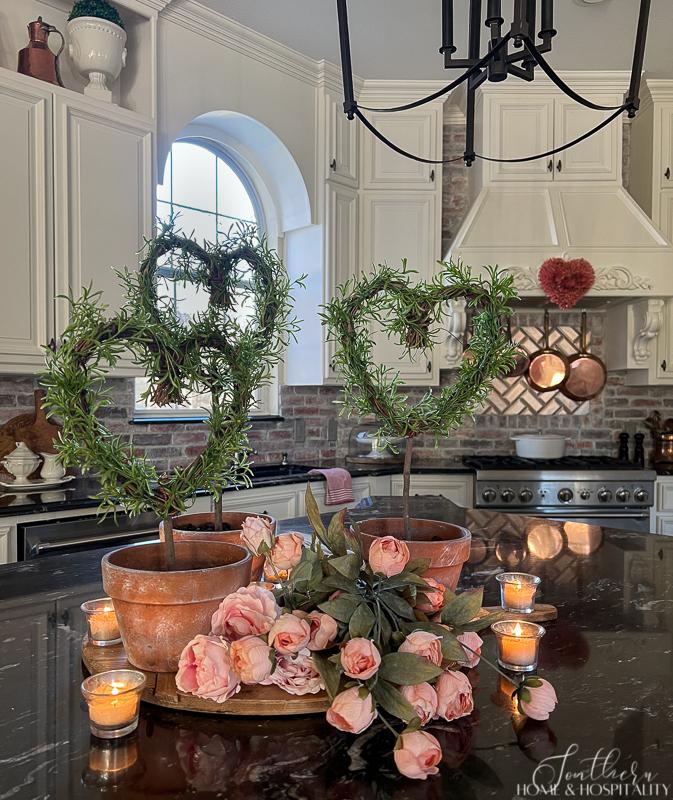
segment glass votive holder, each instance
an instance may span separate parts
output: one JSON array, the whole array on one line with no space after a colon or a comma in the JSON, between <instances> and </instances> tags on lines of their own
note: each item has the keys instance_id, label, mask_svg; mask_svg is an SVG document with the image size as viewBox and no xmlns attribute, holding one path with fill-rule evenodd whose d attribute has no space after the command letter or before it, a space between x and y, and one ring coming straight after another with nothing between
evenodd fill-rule
<instances>
[{"instance_id":1,"label":"glass votive holder","mask_svg":"<svg viewBox=\"0 0 673 800\"><path fill-rule=\"evenodd\" d=\"M104 672L91 676L83 681L81 689L88 706L91 733L102 739L116 739L127 735L137 729L140 699L147 679L143 673L135 670L118 669Z\"/></svg>"},{"instance_id":2,"label":"glass votive holder","mask_svg":"<svg viewBox=\"0 0 673 800\"><path fill-rule=\"evenodd\" d=\"M496 637L498 652L498 662L503 668L515 672L531 672L537 667L540 640L546 630L541 626L531 622L515 620L502 620L492 624L491 629Z\"/></svg>"},{"instance_id":3,"label":"glass votive holder","mask_svg":"<svg viewBox=\"0 0 673 800\"><path fill-rule=\"evenodd\" d=\"M85 615L87 623L88 637L92 644L103 647L117 644L122 641L115 611L111 598L99 598L82 603L81 609Z\"/></svg>"},{"instance_id":4,"label":"glass votive holder","mask_svg":"<svg viewBox=\"0 0 673 800\"><path fill-rule=\"evenodd\" d=\"M500 583L501 595L501 607L505 610L525 614L533 612L535 607L535 596L541 579L537 576L518 572L508 572L497 575L496 579Z\"/></svg>"}]
</instances>

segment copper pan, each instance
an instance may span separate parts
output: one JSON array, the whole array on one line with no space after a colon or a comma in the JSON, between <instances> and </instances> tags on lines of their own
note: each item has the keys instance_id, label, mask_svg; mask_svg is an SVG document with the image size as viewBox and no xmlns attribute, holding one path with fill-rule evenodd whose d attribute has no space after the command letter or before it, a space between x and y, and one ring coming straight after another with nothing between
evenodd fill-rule
<instances>
[{"instance_id":1,"label":"copper pan","mask_svg":"<svg viewBox=\"0 0 673 800\"><path fill-rule=\"evenodd\" d=\"M569 362L567 357L559 351L549 347L549 312L545 309L544 322L544 337L543 348L531 355L527 376L527 380L531 387L540 392L546 392L561 389L569 376Z\"/></svg>"},{"instance_id":2,"label":"copper pan","mask_svg":"<svg viewBox=\"0 0 673 800\"><path fill-rule=\"evenodd\" d=\"M573 400L580 402L595 398L603 389L607 379L606 367L600 358L587 352L587 317L586 312L582 312L581 323L580 350L569 359L569 375L561 390L564 395Z\"/></svg>"}]
</instances>

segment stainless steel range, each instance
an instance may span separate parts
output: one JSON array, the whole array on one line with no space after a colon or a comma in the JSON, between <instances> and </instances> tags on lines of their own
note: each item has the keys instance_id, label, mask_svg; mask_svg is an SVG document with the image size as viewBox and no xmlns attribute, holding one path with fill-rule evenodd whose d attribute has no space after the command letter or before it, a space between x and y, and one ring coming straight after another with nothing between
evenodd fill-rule
<instances>
[{"instance_id":1,"label":"stainless steel range","mask_svg":"<svg viewBox=\"0 0 673 800\"><path fill-rule=\"evenodd\" d=\"M474 506L481 509L573 520L645 531L649 530L649 510L653 503L656 473L612 458L590 456L543 460L532 460L511 456L475 456L463 458L464 463L476 470Z\"/></svg>"}]
</instances>

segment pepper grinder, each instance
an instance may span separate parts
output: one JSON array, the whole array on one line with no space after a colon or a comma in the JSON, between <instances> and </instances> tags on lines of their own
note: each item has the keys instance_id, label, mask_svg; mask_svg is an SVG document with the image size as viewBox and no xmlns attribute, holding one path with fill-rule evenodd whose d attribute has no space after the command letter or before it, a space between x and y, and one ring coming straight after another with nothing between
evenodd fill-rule
<instances>
[{"instance_id":1,"label":"pepper grinder","mask_svg":"<svg viewBox=\"0 0 673 800\"><path fill-rule=\"evenodd\" d=\"M629 433L625 432L619 433L619 441L618 460L622 462L629 462L629 450L628 446L629 440Z\"/></svg>"},{"instance_id":2,"label":"pepper grinder","mask_svg":"<svg viewBox=\"0 0 673 800\"><path fill-rule=\"evenodd\" d=\"M633 463L640 468L644 468L645 464L644 439L646 437L641 433L636 433L634 436L635 444L633 460Z\"/></svg>"}]
</instances>

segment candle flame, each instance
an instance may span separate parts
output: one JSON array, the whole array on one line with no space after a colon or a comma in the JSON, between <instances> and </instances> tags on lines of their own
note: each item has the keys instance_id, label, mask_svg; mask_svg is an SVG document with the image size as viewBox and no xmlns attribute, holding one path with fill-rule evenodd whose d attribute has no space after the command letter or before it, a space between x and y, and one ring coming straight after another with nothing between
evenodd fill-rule
<instances>
[{"instance_id":1,"label":"candle flame","mask_svg":"<svg viewBox=\"0 0 673 800\"><path fill-rule=\"evenodd\" d=\"M102 612L109 612L113 610L110 606L107 605L103 607Z\"/></svg>"},{"instance_id":2,"label":"candle flame","mask_svg":"<svg viewBox=\"0 0 673 800\"><path fill-rule=\"evenodd\" d=\"M517 622L514 628L513 634L517 637L521 637L523 632L521 626L519 622Z\"/></svg>"}]
</instances>

